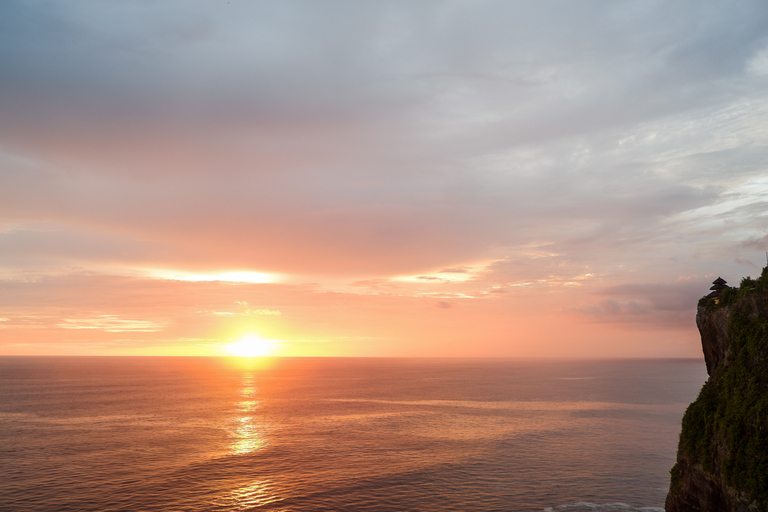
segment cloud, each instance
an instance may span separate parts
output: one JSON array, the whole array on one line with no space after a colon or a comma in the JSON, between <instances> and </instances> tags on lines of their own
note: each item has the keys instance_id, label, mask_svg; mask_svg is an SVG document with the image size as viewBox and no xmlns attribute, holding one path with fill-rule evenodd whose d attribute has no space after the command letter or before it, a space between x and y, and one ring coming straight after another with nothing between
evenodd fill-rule
<instances>
[{"instance_id":1,"label":"cloud","mask_svg":"<svg viewBox=\"0 0 768 512\"><path fill-rule=\"evenodd\" d=\"M122 332L156 332L162 329L163 325L159 323L147 320L136 320L119 318L117 315L99 315L100 316L86 318L65 319L57 326L64 329L91 329L102 330L113 333Z\"/></svg>"},{"instance_id":2,"label":"cloud","mask_svg":"<svg viewBox=\"0 0 768 512\"><path fill-rule=\"evenodd\" d=\"M278 310L264 309L252 309L246 301L236 301L234 302L242 307L242 314L248 316L254 315L258 316L262 315L273 316L281 316L282 313Z\"/></svg>"},{"instance_id":3,"label":"cloud","mask_svg":"<svg viewBox=\"0 0 768 512\"><path fill-rule=\"evenodd\" d=\"M450 268L445 268L441 270L438 271L438 273L452 273L463 274L470 273L472 270L466 267L454 267Z\"/></svg>"},{"instance_id":4,"label":"cloud","mask_svg":"<svg viewBox=\"0 0 768 512\"><path fill-rule=\"evenodd\" d=\"M734 258L734 262L740 265L744 265L750 267L754 269L758 270L762 269L750 261L749 261L742 258Z\"/></svg>"},{"instance_id":5,"label":"cloud","mask_svg":"<svg viewBox=\"0 0 768 512\"><path fill-rule=\"evenodd\" d=\"M635 328L648 329L670 328L679 329L692 328L697 300L708 292L709 283L705 279L697 277L689 277L669 283L630 283L615 285L595 291L591 295L597 297L605 297L584 305L571 308L571 311L599 322L631 325Z\"/></svg>"},{"instance_id":6,"label":"cloud","mask_svg":"<svg viewBox=\"0 0 768 512\"><path fill-rule=\"evenodd\" d=\"M768 234L761 237L757 237L753 236L741 242L740 246L746 249L759 250L764 250L768 249Z\"/></svg>"},{"instance_id":7,"label":"cloud","mask_svg":"<svg viewBox=\"0 0 768 512\"><path fill-rule=\"evenodd\" d=\"M316 289L370 296L465 296L505 302L524 292L597 320L681 325L691 293L665 287L680 275L734 274L766 249L765 225L768 97L765 86L768 8L756 0L734 7L715 2L648 3L562 2L239 2L10 2L0 4L0 272L15 291L21 275L50 276L37 284L56 288L63 269L77 267L102 278L80 276L79 287L91 279L184 293L184 284L131 279L157 268L180 275L279 274L291 283L318 282ZM102 314L144 319L139 310L70 311L53 319L30 302L29 311L52 325ZM242 296L210 283L217 300L204 311L227 311ZM257 311L290 311L259 295ZM648 282L660 284L655 291L611 287ZM417 283L394 281L400 276L420 276Z\"/></svg>"}]
</instances>

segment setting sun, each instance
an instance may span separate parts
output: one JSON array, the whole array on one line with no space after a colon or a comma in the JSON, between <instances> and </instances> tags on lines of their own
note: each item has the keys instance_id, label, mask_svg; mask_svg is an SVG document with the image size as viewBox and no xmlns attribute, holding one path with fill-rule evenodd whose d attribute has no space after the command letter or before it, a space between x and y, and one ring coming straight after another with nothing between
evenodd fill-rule
<instances>
[{"instance_id":1,"label":"setting sun","mask_svg":"<svg viewBox=\"0 0 768 512\"><path fill-rule=\"evenodd\" d=\"M263 339L255 335L250 334L242 337L237 341L228 345L226 348L231 355L241 357L264 357L272 355L275 348L275 340L267 339Z\"/></svg>"}]
</instances>

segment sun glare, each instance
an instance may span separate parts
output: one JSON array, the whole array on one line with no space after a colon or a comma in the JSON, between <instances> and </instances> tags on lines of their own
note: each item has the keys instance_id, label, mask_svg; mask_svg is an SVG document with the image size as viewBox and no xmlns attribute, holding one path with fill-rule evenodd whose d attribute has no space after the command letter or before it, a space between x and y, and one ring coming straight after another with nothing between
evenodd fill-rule
<instances>
[{"instance_id":1,"label":"sun glare","mask_svg":"<svg viewBox=\"0 0 768 512\"><path fill-rule=\"evenodd\" d=\"M254 335L245 335L235 342L228 345L227 350L231 355L241 357L264 357L272 355L275 348L275 341L273 340L260 338Z\"/></svg>"}]
</instances>

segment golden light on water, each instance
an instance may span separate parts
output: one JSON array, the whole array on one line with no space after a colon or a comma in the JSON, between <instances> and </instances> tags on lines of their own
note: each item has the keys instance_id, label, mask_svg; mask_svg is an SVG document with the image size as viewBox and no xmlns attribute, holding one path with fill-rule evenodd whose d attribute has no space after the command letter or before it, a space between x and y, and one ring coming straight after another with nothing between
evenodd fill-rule
<instances>
[{"instance_id":1,"label":"golden light on water","mask_svg":"<svg viewBox=\"0 0 768 512\"><path fill-rule=\"evenodd\" d=\"M267 444L264 437L263 426L257 417L249 416L244 416L236 419L236 423L232 432L233 442L231 443L230 450L232 454L242 454L251 453L263 448Z\"/></svg>"},{"instance_id":2,"label":"golden light on water","mask_svg":"<svg viewBox=\"0 0 768 512\"><path fill-rule=\"evenodd\" d=\"M236 404L237 412L231 419L230 434L232 441L230 445L230 452L235 455L243 455L255 452L268 445L266 434L267 425L259 412L261 406L256 379L256 372L247 372L243 376L240 392L240 399ZM240 486L229 494L219 499L216 504L229 510L249 510L262 507L279 499L271 482L267 480L257 480ZM238 345L244 341L252 341L260 339L254 336L246 336L233 345Z\"/></svg>"},{"instance_id":3,"label":"golden light on water","mask_svg":"<svg viewBox=\"0 0 768 512\"><path fill-rule=\"evenodd\" d=\"M275 492L273 483L268 480L259 480L239 487L228 495L220 499L215 501L215 505L231 510L252 510L269 504L279 500L280 498Z\"/></svg>"},{"instance_id":4,"label":"golden light on water","mask_svg":"<svg viewBox=\"0 0 768 512\"><path fill-rule=\"evenodd\" d=\"M259 399L254 373L248 373L244 375L240 392L240 399L237 403L237 414L233 417L230 432L232 439L230 450L232 454L244 454L254 452L266 446L267 442L265 436L266 425L258 411L262 405Z\"/></svg>"},{"instance_id":5,"label":"golden light on water","mask_svg":"<svg viewBox=\"0 0 768 512\"><path fill-rule=\"evenodd\" d=\"M251 333L243 336L235 342L227 345L226 350L231 355L241 357L267 357L273 355L277 347L277 341L270 339L264 339Z\"/></svg>"}]
</instances>

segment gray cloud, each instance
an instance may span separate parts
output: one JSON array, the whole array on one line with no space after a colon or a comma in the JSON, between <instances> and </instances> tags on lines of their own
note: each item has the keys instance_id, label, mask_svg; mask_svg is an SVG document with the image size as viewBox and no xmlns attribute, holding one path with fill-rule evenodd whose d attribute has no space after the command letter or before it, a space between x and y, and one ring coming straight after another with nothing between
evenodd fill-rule
<instances>
[{"instance_id":1,"label":"gray cloud","mask_svg":"<svg viewBox=\"0 0 768 512\"><path fill-rule=\"evenodd\" d=\"M0 11L0 222L17 230L1 236L12 265L113 260L201 266L210 261L272 270L367 274L417 272L491 258L500 262L490 272L502 283L541 279L569 268L574 275L590 269L614 271L619 264L666 278L733 264L735 246L764 235L764 188L738 188L765 175L765 79L756 60L768 47L764 29L768 11L761 2L724 3L600 2L384 2L200 2L178 4L143 2L4 2ZM556 255L537 259L515 256L531 245Z\"/></svg>"},{"instance_id":2,"label":"gray cloud","mask_svg":"<svg viewBox=\"0 0 768 512\"><path fill-rule=\"evenodd\" d=\"M750 237L742 242L741 246L748 249L759 250L763 250L768 249L768 234L761 237Z\"/></svg>"},{"instance_id":3,"label":"gray cloud","mask_svg":"<svg viewBox=\"0 0 768 512\"><path fill-rule=\"evenodd\" d=\"M710 279L695 277L681 279L674 283L660 283L626 284L611 286L590 294L598 299L594 302L573 308L572 311L598 322L625 324L641 329L671 328L676 329L690 329L695 325L693 321L697 300L708 293Z\"/></svg>"}]
</instances>

